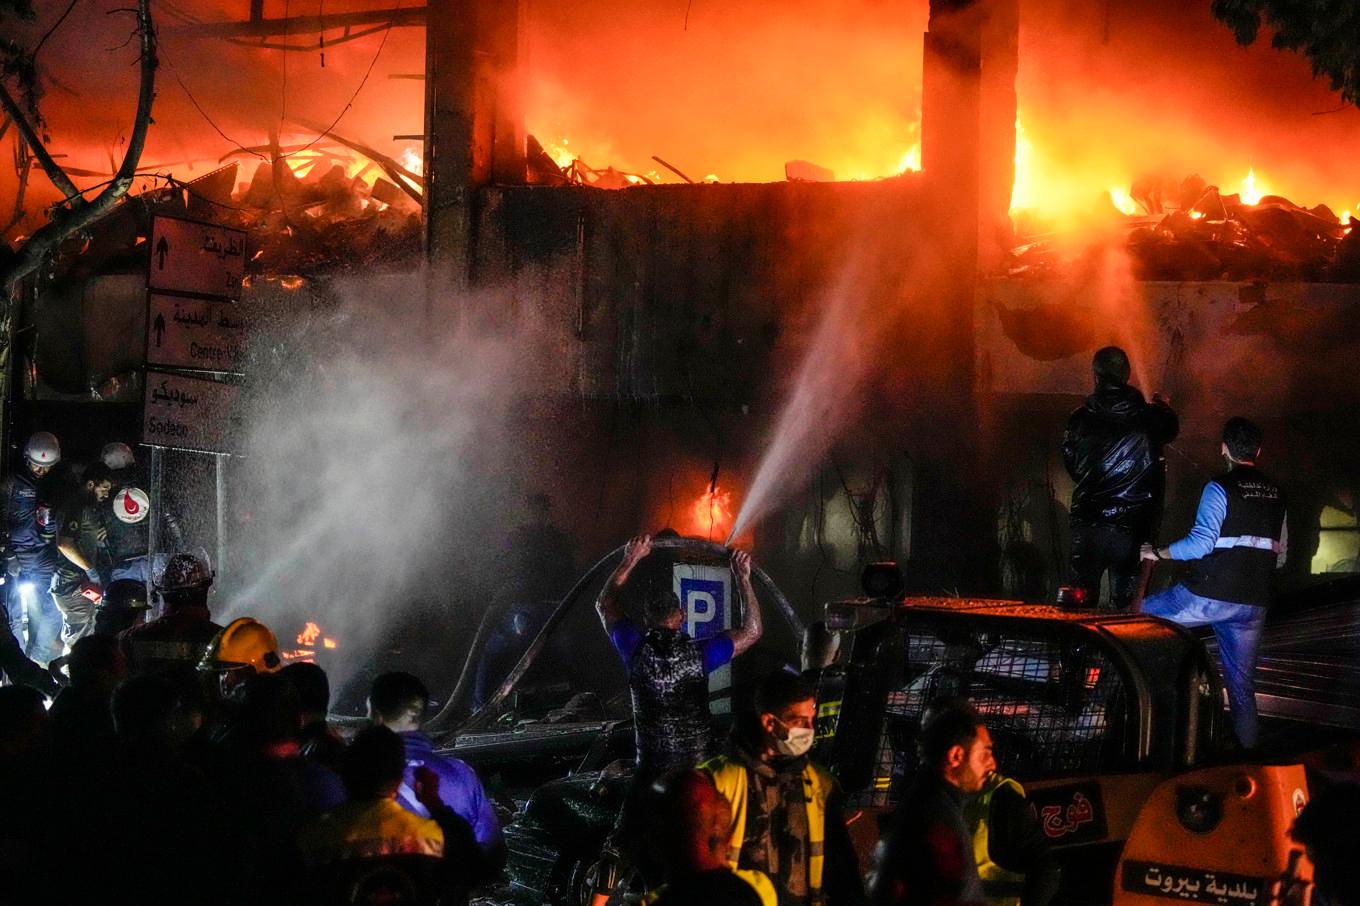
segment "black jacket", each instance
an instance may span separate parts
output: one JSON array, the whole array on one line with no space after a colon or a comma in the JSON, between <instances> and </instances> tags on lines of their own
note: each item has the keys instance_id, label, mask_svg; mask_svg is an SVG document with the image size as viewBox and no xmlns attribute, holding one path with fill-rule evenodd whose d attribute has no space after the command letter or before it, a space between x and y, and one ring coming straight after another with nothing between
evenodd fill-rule
<instances>
[{"instance_id":1,"label":"black jacket","mask_svg":"<svg viewBox=\"0 0 1360 906\"><path fill-rule=\"evenodd\" d=\"M974 855L972 840L963 817L964 794L958 788L947 783L936 773L923 769L917 776L890 820L890 830L878 846L870 893L871 906L937 906L944 903L965 904L983 902L983 892Z\"/></svg>"},{"instance_id":2,"label":"black jacket","mask_svg":"<svg viewBox=\"0 0 1360 906\"><path fill-rule=\"evenodd\" d=\"M1178 434L1178 418L1170 407L1161 403L1147 403L1138 389L1125 385L1101 384L1069 418L1063 441L1064 461L1068 472L1076 483L1072 496L1071 514L1074 519L1116 526L1142 532L1151 531L1160 513L1164 491L1165 473L1161 448Z\"/></svg>"}]
</instances>

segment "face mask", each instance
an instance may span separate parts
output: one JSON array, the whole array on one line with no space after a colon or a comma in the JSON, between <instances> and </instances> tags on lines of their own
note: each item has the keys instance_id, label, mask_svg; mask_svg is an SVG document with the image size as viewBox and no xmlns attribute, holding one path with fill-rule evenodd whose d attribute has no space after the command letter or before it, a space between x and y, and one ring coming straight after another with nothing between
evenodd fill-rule
<instances>
[{"instance_id":1,"label":"face mask","mask_svg":"<svg viewBox=\"0 0 1360 906\"><path fill-rule=\"evenodd\" d=\"M776 722L785 727L788 735L786 739L774 739L774 748L782 755L793 757L798 757L807 753L813 745L815 734L813 728L799 728L789 727L776 718Z\"/></svg>"}]
</instances>

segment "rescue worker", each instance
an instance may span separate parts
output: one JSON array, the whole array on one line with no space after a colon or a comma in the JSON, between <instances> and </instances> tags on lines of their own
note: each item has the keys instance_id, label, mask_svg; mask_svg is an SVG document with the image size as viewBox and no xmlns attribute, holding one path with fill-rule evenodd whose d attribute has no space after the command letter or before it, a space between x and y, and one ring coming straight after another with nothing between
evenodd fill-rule
<instances>
[{"instance_id":1,"label":"rescue worker","mask_svg":"<svg viewBox=\"0 0 1360 906\"><path fill-rule=\"evenodd\" d=\"M136 477L133 471L136 466L135 454L128 444L121 442L111 442L104 445L100 454L100 460L110 471L114 479L115 487L115 492L123 487L129 486L136 483Z\"/></svg>"},{"instance_id":2,"label":"rescue worker","mask_svg":"<svg viewBox=\"0 0 1360 906\"><path fill-rule=\"evenodd\" d=\"M278 672L283 666L276 637L268 627L254 618L242 617L233 621L213 636L198 664L199 672L217 675L219 691L224 699L233 700L239 698L247 681L254 676Z\"/></svg>"},{"instance_id":3,"label":"rescue worker","mask_svg":"<svg viewBox=\"0 0 1360 906\"><path fill-rule=\"evenodd\" d=\"M710 775L702 770L687 770L668 776L658 783L656 807L650 822L649 839L661 856L666 882L646 895L644 903L660 906L778 906L777 894L770 879L761 872L733 870L726 862L731 805L717 790Z\"/></svg>"},{"instance_id":4,"label":"rescue worker","mask_svg":"<svg viewBox=\"0 0 1360 906\"><path fill-rule=\"evenodd\" d=\"M1259 734L1253 676L1260 637L1270 599L1272 573L1284 564L1287 553L1286 507L1280 487L1256 467L1263 435L1260 428L1245 418L1233 417L1224 425L1220 450L1230 470L1205 484L1191 533L1165 547L1142 546L1142 559L1194 561L1186 580L1144 600L1142 611L1187 626L1210 626L1217 640L1234 729L1242 747L1255 748Z\"/></svg>"},{"instance_id":5,"label":"rescue worker","mask_svg":"<svg viewBox=\"0 0 1360 906\"><path fill-rule=\"evenodd\" d=\"M69 654L73 643L93 630L95 608L102 595L96 566L105 549L105 530L100 509L111 492L112 482L107 467L100 461L86 467L79 485L59 507L57 518L57 549L60 555L52 584L52 596L61 612L63 620L62 638L65 652Z\"/></svg>"},{"instance_id":6,"label":"rescue worker","mask_svg":"<svg viewBox=\"0 0 1360 906\"><path fill-rule=\"evenodd\" d=\"M128 485L117 490L103 514L107 538L108 557L105 568L110 582L122 579L131 579L145 582L149 565L151 510L149 495L140 487ZM161 547L169 551L182 550L186 544L178 522L170 512L162 508L161 523L163 529ZM168 554L160 553L155 556L155 568L150 571L153 576L161 572L169 558Z\"/></svg>"},{"instance_id":7,"label":"rescue worker","mask_svg":"<svg viewBox=\"0 0 1360 906\"><path fill-rule=\"evenodd\" d=\"M181 669L190 669L200 664L210 644L224 629L212 621L207 599L214 579L208 564L194 554L180 553L171 557L157 587L166 610L159 618L124 631L120 636L134 675Z\"/></svg>"},{"instance_id":8,"label":"rescue worker","mask_svg":"<svg viewBox=\"0 0 1360 906\"><path fill-rule=\"evenodd\" d=\"M891 828L877 848L869 896L874 906L944 906L980 903L985 899L972 839L963 816L966 796L979 793L996 767L990 734L977 713L964 701L950 701L930 708L933 713L923 724L919 741L920 766L914 779L891 819Z\"/></svg>"},{"instance_id":9,"label":"rescue worker","mask_svg":"<svg viewBox=\"0 0 1360 906\"><path fill-rule=\"evenodd\" d=\"M706 639L693 640L682 630L685 614L675 593L669 587L655 589L645 598L645 632L624 613L619 597L638 564L652 552L652 538L644 534L631 539L625 546L623 557L601 591L595 607L607 634L628 669L634 719L636 768L631 789L602 859L594 904L601 906L613 891L623 850L639 838L635 825L652 783L667 770L695 767L709 752L711 718L707 676L751 648L764 632L759 602L751 585L749 552L735 551L731 559L733 577L747 607L743 626Z\"/></svg>"},{"instance_id":10,"label":"rescue worker","mask_svg":"<svg viewBox=\"0 0 1360 906\"><path fill-rule=\"evenodd\" d=\"M1155 393L1150 404L1128 382L1131 369L1126 352L1110 345L1097 351L1092 361L1096 389L1069 418L1062 444L1065 467L1075 483L1071 503L1071 568L1074 584L1084 592L1086 606L1094 608L1099 600L1102 575L1109 573L1111 607L1122 610L1130 607L1137 582L1140 545L1153 537L1160 517L1165 489L1165 469L1162 448L1178 434L1178 419L1165 397Z\"/></svg>"},{"instance_id":11,"label":"rescue worker","mask_svg":"<svg viewBox=\"0 0 1360 906\"><path fill-rule=\"evenodd\" d=\"M61 460L60 444L50 432L35 432L24 447L24 463L5 479L2 497L5 510L7 568L6 599L10 628L15 638L24 642L23 653L41 666L46 666L55 655L62 624L61 614L51 595L51 586L58 559L56 544L56 523L49 490L43 480Z\"/></svg>"},{"instance_id":12,"label":"rescue worker","mask_svg":"<svg viewBox=\"0 0 1360 906\"><path fill-rule=\"evenodd\" d=\"M728 752L701 765L713 777L716 788L730 804L727 858L732 869L763 871L774 884L781 904L825 904L835 906L865 902L856 854L846 829L841 793L829 771L807 758L814 737L815 692L802 678L781 670L766 677L756 691L755 713L736 725Z\"/></svg>"},{"instance_id":13,"label":"rescue worker","mask_svg":"<svg viewBox=\"0 0 1360 906\"><path fill-rule=\"evenodd\" d=\"M136 625L140 625L150 608L145 583L140 581L124 579L112 582L106 588L95 608L93 633L116 636Z\"/></svg>"}]
</instances>

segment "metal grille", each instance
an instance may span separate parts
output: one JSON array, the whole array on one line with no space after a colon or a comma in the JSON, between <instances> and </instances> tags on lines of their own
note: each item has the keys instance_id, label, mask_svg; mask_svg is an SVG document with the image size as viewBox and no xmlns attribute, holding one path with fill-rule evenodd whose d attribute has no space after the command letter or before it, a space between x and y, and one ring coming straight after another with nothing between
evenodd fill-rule
<instances>
[{"instance_id":1,"label":"metal grille","mask_svg":"<svg viewBox=\"0 0 1360 906\"><path fill-rule=\"evenodd\" d=\"M1006 634L975 632L914 622L896 651L905 653L902 685L887 694L872 784L857 798L862 805L889 805L903 793L917 770L917 742L923 712L929 703L943 696L965 697L981 714L993 738L999 771L1022 780L1115 768L1123 748L1119 736L1126 706L1122 677L1112 663L1094 644L1069 636Z\"/></svg>"}]
</instances>

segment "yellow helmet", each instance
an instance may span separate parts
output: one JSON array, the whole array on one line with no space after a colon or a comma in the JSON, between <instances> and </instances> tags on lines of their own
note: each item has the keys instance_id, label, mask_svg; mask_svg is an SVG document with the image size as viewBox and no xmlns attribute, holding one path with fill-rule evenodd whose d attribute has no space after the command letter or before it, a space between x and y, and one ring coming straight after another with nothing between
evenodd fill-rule
<instances>
[{"instance_id":1,"label":"yellow helmet","mask_svg":"<svg viewBox=\"0 0 1360 906\"><path fill-rule=\"evenodd\" d=\"M270 673L280 670L282 663L276 638L272 631L262 623L252 618L245 617L236 619L220 631L209 644L199 664L199 670L218 672L250 668L257 674Z\"/></svg>"}]
</instances>

